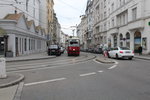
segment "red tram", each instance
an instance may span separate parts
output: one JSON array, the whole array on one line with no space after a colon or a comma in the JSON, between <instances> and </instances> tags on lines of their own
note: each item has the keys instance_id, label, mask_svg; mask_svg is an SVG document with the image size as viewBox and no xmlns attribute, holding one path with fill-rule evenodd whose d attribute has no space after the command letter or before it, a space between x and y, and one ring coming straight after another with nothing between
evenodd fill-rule
<instances>
[{"instance_id":1,"label":"red tram","mask_svg":"<svg viewBox=\"0 0 150 100\"><path fill-rule=\"evenodd\" d=\"M68 39L68 45L67 50L68 56L74 55L75 56L79 56L80 54L80 40L78 39L74 39L76 38L72 39L74 38L70 39Z\"/></svg>"}]
</instances>

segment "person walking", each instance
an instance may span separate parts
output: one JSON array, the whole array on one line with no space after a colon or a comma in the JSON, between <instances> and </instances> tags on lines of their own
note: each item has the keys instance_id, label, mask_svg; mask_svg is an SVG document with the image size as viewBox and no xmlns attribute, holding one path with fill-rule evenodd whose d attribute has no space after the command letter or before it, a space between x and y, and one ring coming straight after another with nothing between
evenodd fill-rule
<instances>
[{"instance_id":1,"label":"person walking","mask_svg":"<svg viewBox=\"0 0 150 100\"><path fill-rule=\"evenodd\" d=\"M138 49L139 55L142 55L142 47L141 45Z\"/></svg>"}]
</instances>

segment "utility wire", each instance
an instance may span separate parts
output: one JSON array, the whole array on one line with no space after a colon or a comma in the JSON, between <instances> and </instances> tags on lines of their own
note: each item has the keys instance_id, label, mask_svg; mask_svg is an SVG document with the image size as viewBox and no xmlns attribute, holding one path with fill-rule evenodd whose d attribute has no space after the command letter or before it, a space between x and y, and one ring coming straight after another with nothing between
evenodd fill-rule
<instances>
[{"instance_id":1,"label":"utility wire","mask_svg":"<svg viewBox=\"0 0 150 100\"><path fill-rule=\"evenodd\" d=\"M58 0L58 2L60 2L64 4L77 11L77 12L82 11L80 9L76 8L73 6L61 0Z\"/></svg>"},{"instance_id":2,"label":"utility wire","mask_svg":"<svg viewBox=\"0 0 150 100\"><path fill-rule=\"evenodd\" d=\"M35 6L29 5L28 6L32 7L36 10L40 10L47 13L47 11L43 9L34 7ZM65 19L74 19L76 17L65 17L61 15L57 14L57 16L59 16ZM21 5L25 5L27 4L21 3L18 4ZM3 4L3 5L7 5L6 4ZM2 0L0 0L0 1L4 1ZM9 5L11 4L7 4L8 5ZM0 5L2 5L1 3ZM9 2L10 2L10 1L9 0ZM11 3L12 3L12 2L11 1Z\"/></svg>"}]
</instances>

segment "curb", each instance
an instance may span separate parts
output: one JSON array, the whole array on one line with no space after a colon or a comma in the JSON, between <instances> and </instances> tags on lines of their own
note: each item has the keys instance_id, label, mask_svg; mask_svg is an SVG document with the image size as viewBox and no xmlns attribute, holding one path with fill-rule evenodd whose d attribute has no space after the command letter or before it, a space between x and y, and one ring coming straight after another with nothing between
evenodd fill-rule
<instances>
[{"instance_id":1,"label":"curb","mask_svg":"<svg viewBox=\"0 0 150 100\"><path fill-rule=\"evenodd\" d=\"M96 61L98 61L102 63L108 64L112 64L116 62L113 61L105 61L107 60L104 61L97 58L96 57Z\"/></svg>"},{"instance_id":2,"label":"curb","mask_svg":"<svg viewBox=\"0 0 150 100\"><path fill-rule=\"evenodd\" d=\"M134 58L138 59L149 60L150 60L150 58L138 57L134 56Z\"/></svg>"},{"instance_id":3,"label":"curb","mask_svg":"<svg viewBox=\"0 0 150 100\"><path fill-rule=\"evenodd\" d=\"M14 60L9 60L7 61L6 59L6 62L13 62L26 61L35 60L44 59L48 59L57 58L54 56L50 57L48 57L38 58L26 59Z\"/></svg>"},{"instance_id":4,"label":"curb","mask_svg":"<svg viewBox=\"0 0 150 100\"><path fill-rule=\"evenodd\" d=\"M23 91L24 82L20 82L17 89L14 97L13 100L20 100L21 99L22 89Z\"/></svg>"},{"instance_id":5,"label":"curb","mask_svg":"<svg viewBox=\"0 0 150 100\"><path fill-rule=\"evenodd\" d=\"M0 88L4 88L7 87L17 84L22 81L23 81L25 77L23 76L25 75L19 74L15 74L20 76L21 77L17 79L8 83L0 85Z\"/></svg>"}]
</instances>

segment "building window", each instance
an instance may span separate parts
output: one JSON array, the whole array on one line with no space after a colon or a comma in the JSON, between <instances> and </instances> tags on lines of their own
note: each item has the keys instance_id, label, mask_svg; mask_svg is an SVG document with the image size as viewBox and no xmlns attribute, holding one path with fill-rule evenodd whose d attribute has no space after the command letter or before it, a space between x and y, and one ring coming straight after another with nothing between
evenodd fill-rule
<instances>
[{"instance_id":1,"label":"building window","mask_svg":"<svg viewBox=\"0 0 150 100\"><path fill-rule=\"evenodd\" d=\"M35 8L33 8L33 16L35 19L36 15Z\"/></svg>"},{"instance_id":2,"label":"building window","mask_svg":"<svg viewBox=\"0 0 150 100\"><path fill-rule=\"evenodd\" d=\"M105 10L104 14L104 18L106 18L107 17L106 12Z\"/></svg>"},{"instance_id":3,"label":"building window","mask_svg":"<svg viewBox=\"0 0 150 100\"><path fill-rule=\"evenodd\" d=\"M123 36L124 35L120 34L120 46L123 46Z\"/></svg>"},{"instance_id":4,"label":"building window","mask_svg":"<svg viewBox=\"0 0 150 100\"><path fill-rule=\"evenodd\" d=\"M107 29L107 23L105 21L104 26L104 31L108 30Z\"/></svg>"},{"instance_id":5,"label":"building window","mask_svg":"<svg viewBox=\"0 0 150 100\"><path fill-rule=\"evenodd\" d=\"M117 47L117 35L114 35L114 47Z\"/></svg>"},{"instance_id":6,"label":"building window","mask_svg":"<svg viewBox=\"0 0 150 100\"><path fill-rule=\"evenodd\" d=\"M35 0L33 0L34 6L35 4Z\"/></svg>"},{"instance_id":7,"label":"building window","mask_svg":"<svg viewBox=\"0 0 150 100\"><path fill-rule=\"evenodd\" d=\"M112 9L112 13L114 10L114 3L112 3L111 7Z\"/></svg>"},{"instance_id":8,"label":"building window","mask_svg":"<svg viewBox=\"0 0 150 100\"><path fill-rule=\"evenodd\" d=\"M20 53L22 50L22 48L21 45L22 47L21 42L22 42L20 37Z\"/></svg>"},{"instance_id":9,"label":"building window","mask_svg":"<svg viewBox=\"0 0 150 100\"><path fill-rule=\"evenodd\" d=\"M31 50L31 43L29 38L29 50Z\"/></svg>"},{"instance_id":10,"label":"building window","mask_svg":"<svg viewBox=\"0 0 150 100\"><path fill-rule=\"evenodd\" d=\"M137 18L137 8L133 8L135 9L132 9L132 20L136 20Z\"/></svg>"},{"instance_id":11,"label":"building window","mask_svg":"<svg viewBox=\"0 0 150 100\"><path fill-rule=\"evenodd\" d=\"M126 34L126 47L130 48L130 33L128 31Z\"/></svg>"},{"instance_id":12,"label":"building window","mask_svg":"<svg viewBox=\"0 0 150 100\"><path fill-rule=\"evenodd\" d=\"M27 39L25 39L24 42L25 43L24 46L24 50L27 51Z\"/></svg>"},{"instance_id":13,"label":"building window","mask_svg":"<svg viewBox=\"0 0 150 100\"><path fill-rule=\"evenodd\" d=\"M97 26L96 29L96 33L99 33L99 26Z\"/></svg>"},{"instance_id":14,"label":"building window","mask_svg":"<svg viewBox=\"0 0 150 100\"><path fill-rule=\"evenodd\" d=\"M112 20L112 27L116 26L114 24L114 17Z\"/></svg>"},{"instance_id":15,"label":"building window","mask_svg":"<svg viewBox=\"0 0 150 100\"><path fill-rule=\"evenodd\" d=\"M29 0L26 0L26 11L28 11L28 4Z\"/></svg>"}]
</instances>

